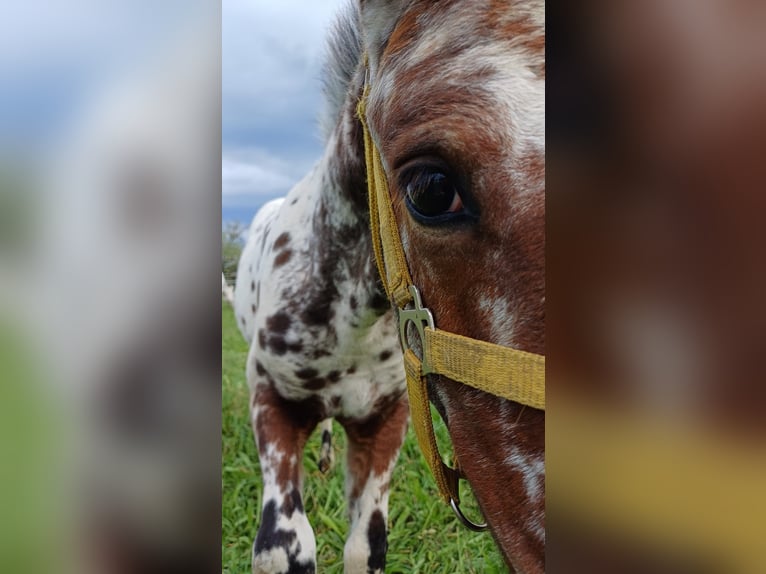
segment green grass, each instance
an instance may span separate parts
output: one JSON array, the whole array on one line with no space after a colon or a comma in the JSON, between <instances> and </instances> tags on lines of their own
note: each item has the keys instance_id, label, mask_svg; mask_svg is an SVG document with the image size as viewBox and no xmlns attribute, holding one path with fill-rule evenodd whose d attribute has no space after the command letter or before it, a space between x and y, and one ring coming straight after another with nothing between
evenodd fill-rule
<instances>
[{"instance_id":1,"label":"green grass","mask_svg":"<svg viewBox=\"0 0 766 574\"><path fill-rule=\"evenodd\" d=\"M438 496L434 481L420 453L413 433L410 428L393 476L389 508L389 546L386 571L390 573L490 573L508 572L489 533L474 533L464 528ZM249 573L251 545L257 530L260 507L260 473L257 454L249 422L247 385L245 378L245 365L248 348L237 327L231 307L224 303L222 313L222 352L223 370L222 409L222 472L223 508L222 517L223 573ZM304 453L305 475L304 504L317 539L318 573L343 573L343 547L348 529L344 496L345 436L341 427L334 422L333 441L336 463L326 476L319 472L316 462L320 446L318 433L311 437ZM468 515L478 519L479 514L466 486L463 487L464 506ZM441 444L447 444L446 431L441 423L436 428Z\"/></svg>"}]
</instances>

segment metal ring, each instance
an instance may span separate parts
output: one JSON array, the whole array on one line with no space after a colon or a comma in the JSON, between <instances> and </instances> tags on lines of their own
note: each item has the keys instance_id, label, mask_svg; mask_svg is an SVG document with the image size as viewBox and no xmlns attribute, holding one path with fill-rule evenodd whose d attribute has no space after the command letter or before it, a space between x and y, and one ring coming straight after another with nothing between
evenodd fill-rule
<instances>
[{"instance_id":1,"label":"metal ring","mask_svg":"<svg viewBox=\"0 0 766 574\"><path fill-rule=\"evenodd\" d=\"M481 532L487 529L487 523L477 524L473 522L469 519L463 514L455 500L450 496L450 506L463 525L469 529L476 532Z\"/></svg>"},{"instance_id":2,"label":"metal ring","mask_svg":"<svg viewBox=\"0 0 766 574\"><path fill-rule=\"evenodd\" d=\"M426 327L435 329L433 316L430 310L423 306L421 297L419 291L416 286L410 284L409 291L412 297L413 308L409 309L399 309L399 335L402 348L404 352L411 348L407 337L407 328L408 323L412 323L420 339L422 355L421 362L421 375L426 375L433 372L427 351L425 332Z\"/></svg>"}]
</instances>

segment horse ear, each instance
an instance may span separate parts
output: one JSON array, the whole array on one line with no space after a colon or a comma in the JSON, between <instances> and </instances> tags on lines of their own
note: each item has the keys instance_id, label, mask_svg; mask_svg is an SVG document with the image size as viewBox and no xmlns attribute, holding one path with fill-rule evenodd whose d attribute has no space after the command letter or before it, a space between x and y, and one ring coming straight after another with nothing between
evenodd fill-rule
<instances>
[{"instance_id":1,"label":"horse ear","mask_svg":"<svg viewBox=\"0 0 766 574\"><path fill-rule=\"evenodd\" d=\"M371 76L375 77L381 55L391 34L410 0L360 0L360 15L363 43L367 53Z\"/></svg>"}]
</instances>

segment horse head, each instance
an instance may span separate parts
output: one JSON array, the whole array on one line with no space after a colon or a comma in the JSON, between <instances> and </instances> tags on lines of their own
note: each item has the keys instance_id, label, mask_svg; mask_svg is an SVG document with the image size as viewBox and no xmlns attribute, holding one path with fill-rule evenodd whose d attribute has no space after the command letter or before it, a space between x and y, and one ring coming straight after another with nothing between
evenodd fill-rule
<instances>
[{"instance_id":1,"label":"horse head","mask_svg":"<svg viewBox=\"0 0 766 574\"><path fill-rule=\"evenodd\" d=\"M545 236L544 115L545 65L544 2L447 2L362 0L361 5L362 37L367 56L366 121L387 181L395 223L411 277L440 330L541 355L545 347ZM544 412L475 389L440 375L429 375L429 396L444 417L457 457L506 560L517 570L528 572L544 570ZM414 333L407 333L408 345L420 350L420 342Z\"/></svg>"}]
</instances>

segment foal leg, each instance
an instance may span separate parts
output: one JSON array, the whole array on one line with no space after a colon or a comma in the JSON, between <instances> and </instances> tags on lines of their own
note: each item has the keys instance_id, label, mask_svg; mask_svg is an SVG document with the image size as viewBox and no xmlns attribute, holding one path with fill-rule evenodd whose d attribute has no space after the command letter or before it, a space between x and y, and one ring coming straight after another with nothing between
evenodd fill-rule
<instances>
[{"instance_id":1,"label":"foal leg","mask_svg":"<svg viewBox=\"0 0 766 574\"><path fill-rule=\"evenodd\" d=\"M386 397L386 406L363 420L341 420L348 437L348 466L346 480L346 491L351 524L349 536L344 549L344 569L346 574L371 573L384 572L387 547L387 525L390 478L406 432L409 415L406 394L399 397Z\"/></svg>"},{"instance_id":2,"label":"foal leg","mask_svg":"<svg viewBox=\"0 0 766 574\"><path fill-rule=\"evenodd\" d=\"M263 479L262 514L258 532L253 547L252 569L255 574L313 574L316 570L316 545L313 531L304 512L302 500L302 453L308 437L320 418L317 406L311 399L299 402L288 401L278 395L272 382L265 379L254 386L252 405L252 418Z\"/></svg>"},{"instance_id":3,"label":"foal leg","mask_svg":"<svg viewBox=\"0 0 766 574\"><path fill-rule=\"evenodd\" d=\"M326 473L331 468L334 461L334 456L332 448L332 418L327 418L320 423L321 441L321 449L318 464L318 468L322 473Z\"/></svg>"}]
</instances>

